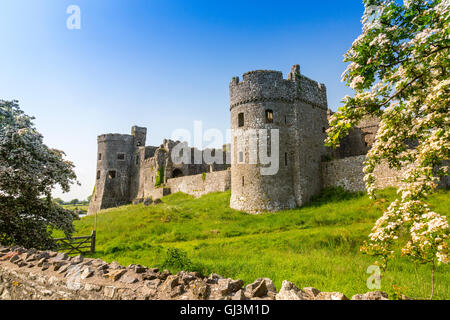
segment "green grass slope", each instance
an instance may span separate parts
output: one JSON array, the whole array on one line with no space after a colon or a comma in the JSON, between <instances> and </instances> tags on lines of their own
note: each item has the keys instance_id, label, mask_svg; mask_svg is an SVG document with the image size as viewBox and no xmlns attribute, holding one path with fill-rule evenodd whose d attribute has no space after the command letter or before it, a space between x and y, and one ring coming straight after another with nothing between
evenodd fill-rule
<instances>
[{"instance_id":1,"label":"green grass slope","mask_svg":"<svg viewBox=\"0 0 450 320\"><path fill-rule=\"evenodd\" d=\"M303 208L259 215L249 215L229 208L230 192L209 194L198 199L179 193L165 197L162 203L154 206L132 205L101 211L97 218L97 252L95 256L110 262L115 260L124 265L136 263L154 267L167 268L174 273L182 269L195 270L207 274L214 272L227 277L240 278L249 283L260 277L270 277L279 289L283 280L290 280L300 287L313 286L323 291L340 291L350 297L354 294L367 292L366 282L369 276L366 271L375 259L359 252L362 241L366 239L375 221L395 196L395 190L389 189L380 192L378 200L370 200L366 195L345 193L339 190L328 190L313 200L311 204ZM381 281L381 289L392 296L398 291L414 298L427 298L431 291L431 267L415 264L406 258L401 257L390 264L388 271ZM436 271L435 299L449 299L450 275L448 266L439 266ZM449 191L440 191L429 198L430 205L439 213L449 215ZM90 216L75 222L77 235L90 235L94 222L94 217Z\"/></svg>"}]
</instances>

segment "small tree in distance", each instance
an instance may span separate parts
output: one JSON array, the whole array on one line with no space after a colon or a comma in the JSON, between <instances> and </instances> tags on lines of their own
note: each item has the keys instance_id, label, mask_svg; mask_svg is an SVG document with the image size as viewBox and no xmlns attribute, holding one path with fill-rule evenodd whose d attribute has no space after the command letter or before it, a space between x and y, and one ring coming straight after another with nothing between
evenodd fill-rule
<instances>
[{"instance_id":1,"label":"small tree in distance","mask_svg":"<svg viewBox=\"0 0 450 320\"><path fill-rule=\"evenodd\" d=\"M70 191L70 185L76 181L76 176L71 162L63 159L64 154L61 150L51 149L44 144L42 135L36 130L32 122L34 118L28 116L20 109L17 101L8 101L0 100L0 243L6 245L19 245L29 248L43 249L52 248L54 244L51 235L53 229L60 229L69 237L73 231L73 212L64 209L51 199L51 190L58 184L64 192Z\"/></svg>"},{"instance_id":2,"label":"small tree in distance","mask_svg":"<svg viewBox=\"0 0 450 320\"><path fill-rule=\"evenodd\" d=\"M365 181L369 195L374 196L375 179L373 172L377 163L384 160L392 167L405 171L405 177L398 189L400 197L392 203L376 223L368 239L361 248L363 252L381 257L379 264L385 271L389 259L394 256L394 245L406 232L406 244L400 252L418 261L432 264L432 299L434 288L434 271L436 263L448 263L448 247L449 229L446 217L432 211L423 200L436 189L440 176L448 175L448 169L442 162L449 159L450 135L449 105L450 101L450 33L450 2L446 0L405 0L403 4L393 0L364 0L363 32L354 42L345 56L344 62L350 63L342 78L355 92L354 97L346 96L343 100L344 105L331 117L326 144L337 147L341 138L365 116L376 116L380 118L380 123L374 144L368 153L365 164ZM416 142L416 148L410 148L411 142Z\"/></svg>"}]
</instances>

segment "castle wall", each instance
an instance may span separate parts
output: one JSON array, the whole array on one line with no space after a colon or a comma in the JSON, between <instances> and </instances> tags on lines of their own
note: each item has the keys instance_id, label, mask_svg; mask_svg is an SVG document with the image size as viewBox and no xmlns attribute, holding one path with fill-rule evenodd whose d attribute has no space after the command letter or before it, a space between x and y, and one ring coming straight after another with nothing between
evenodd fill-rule
<instances>
[{"instance_id":1,"label":"castle wall","mask_svg":"<svg viewBox=\"0 0 450 320\"><path fill-rule=\"evenodd\" d=\"M296 103L296 108L298 113L297 120L298 133L295 151L297 162L295 166L295 173L296 181L295 185L296 193L296 201L298 206L302 206L308 202L312 196L318 193L322 190L321 170L321 162L323 157L327 152L324 142L326 135L325 131L328 127L326 105L321 107L316 104L311 104L300 101Z\"/></svg>"},{"instance_id":2,"label":"castle wall","mask_svg":"<svg viewBox=\"0 0 450 320\"><path fill-rule=\"evenodd\" d=\"M171 189L171 193L181 192L197 197L213 192L223 192L231 188L231 170L225 170L221 171L206 173L205 175L201 174L181 177L168 179L166 185Z\"/></svg>"},{"instance_id":3,"label":"castle wall","mask_svg":"<svg viewBox=\"0 0 450 320\"><path fill-rule=\"evenodd\" d=\"M325 188L330 187L342 187L347 190L353 192L365 190L365 184L363 179L364 175L363 168L364 167L365 155L361 155L359 156L347 157L347 158L329 161L322 163L322 175L323 185Z\"/></svg>"},{"instance_id":4,"label":"castle wall","mask_svg":"<svg viewBox=\"0 0 450 320\"><path fill-rule=\"evenodd\" d=\"M360 121L358 125L350 130L348 135L342 139L338 148L331 150L331 154L334 159L340 159L353 156L364 155L369 151L373 144L375 140L376 134L378 130L379 119L375 117L365 117ZM330 112L329 117L332 113Z\"/></svg>"},{"instance_id":5,"label":"castle wall","mask_svg":"<svg viewBox=\"0 0 450 320\"><path fill-rule=\"evenodd\" d=\"M366 156L365 155L361 155L334 160L322 163L322 176L324 187L342 187L347 190L352 192L361 191L365 191L364 174L363 169ZM375 187L379 189L390 187L397 187L401 179L403 179L405 171L410 167L404 168L400 171L390 167L386 162L377 165L374 170L375 183ZM439 185L440 188L448 188L449 184L449 175L441 178ZM444 161L444 165L448 165L448 161Z\"/></svg>"}]
</instances>

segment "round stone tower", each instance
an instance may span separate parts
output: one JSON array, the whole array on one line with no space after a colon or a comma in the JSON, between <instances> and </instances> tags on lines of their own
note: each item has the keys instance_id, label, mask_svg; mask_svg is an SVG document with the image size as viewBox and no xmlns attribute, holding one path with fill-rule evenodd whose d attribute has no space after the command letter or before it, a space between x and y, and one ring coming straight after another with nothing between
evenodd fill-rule
<instances>
[{"instance_id":1,"label":"round stone tower","mask_svg":"<svg viewBox=\"0 0 450 320\"><path fill-rule=\"evenodd\" d=\"M260 70L244 73L242 83L236 76L230 84L230 104L232 137L231 194L230 207L239 210L252 213L256 213L264 211L273 211L292 208L296 207L293 172L294 166L294 152L296 145L297 116L294 107L294 103L298 93L296 80L284 80L282 73L277 71Z\"/></svg>"},{"instance_id":2,"label":"round stone tower","mask_svg":"<svg viewBox=\"0 0 450 320\"><path fill-rule=\"evenodd\" d=\"M125 204L129 202L130 175L132 166L135 160L135 140L133 135L117 134L103 134L98 137L97 167L95 189L90 204L88 214L91 214L99 210Z\"/></svg>"}]
</instances>

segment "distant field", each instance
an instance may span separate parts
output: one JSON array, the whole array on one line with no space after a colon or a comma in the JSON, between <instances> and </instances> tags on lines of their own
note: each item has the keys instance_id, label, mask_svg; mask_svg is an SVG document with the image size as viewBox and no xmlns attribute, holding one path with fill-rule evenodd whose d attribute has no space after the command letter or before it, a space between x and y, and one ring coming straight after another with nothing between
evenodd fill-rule
<instances>
[{"instance_id":1,"label":"distant field","mask_svg":"<svg viewBox=\"0 0 450 320\"><path fill-rule=\"evenodd\" d=\"M77 211L77 209L80 215L84 215L87 214L88 209L89 205L62 205L62 207L68 210Z\"/></svg>"},{"instance_id":2,"label":"distant field","mask_svg":"<svg viewBox=\"0 0 450 320\"><path fill-rule=\"evenodd\" d=\"M168 268L172 273L184 269L198 270L206 274L214 272L227 277L240 278L249 283L260 277L270 277L279 289L283 280L290 280L300 287L313 286L323 291L340 291L350 297L354 294L367 292L366 281L369 276L366 272L368 266L374 263L374 258L360 253L359 246L366 239L375 221L395 195L395 190L381 190L378 200L372 201L366 195L345 193L337 190L328 190L308 206L298 209L253 216L228 208L230 192L209 194L198 199L179 193L163 198L163 203L155 206L131 205L102 211L98 215L97 240L97 256L109 262L115 260L124 265L137 263L152 267ZM382 290L392 295L394 291L393 286L401 287L402 293L415 298L429 298L431 274L429 266L416 265L404 257L392 262L382 281ZM439 266L436 271L435 299L450 299L450 274L448 266ZM437 212L450 216L449 190L438 192L429 199L429 203ZM92 229L94 218L90 216L75 222L77 235L89 235Z\"/></svg>"}]
</instances>

